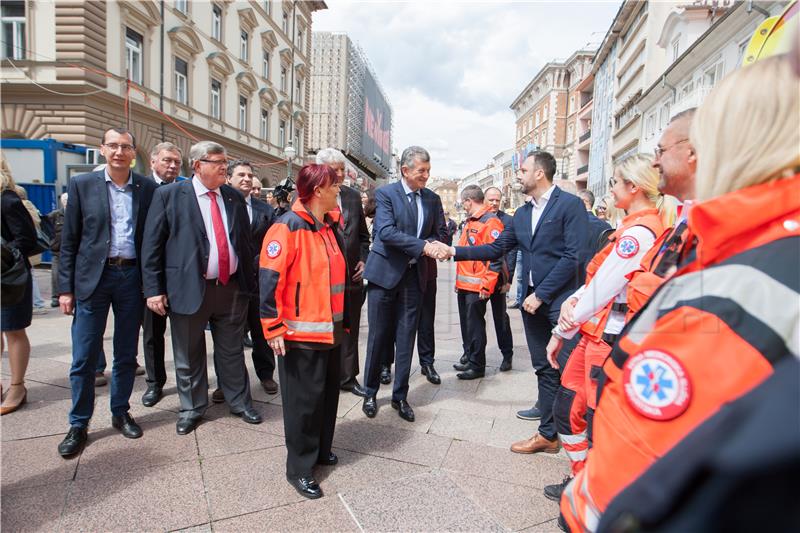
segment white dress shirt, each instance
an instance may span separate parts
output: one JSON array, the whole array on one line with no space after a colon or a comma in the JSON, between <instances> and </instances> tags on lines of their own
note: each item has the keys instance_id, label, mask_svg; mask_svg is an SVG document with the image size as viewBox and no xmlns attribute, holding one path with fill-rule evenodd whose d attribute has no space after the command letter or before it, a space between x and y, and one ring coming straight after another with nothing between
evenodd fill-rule
<instances>
[{"instance_id":1,"label":"white dress shirt","mask_svg":"<svg viewBox=\"0 0 800 533\"><path fill-rule=\"evenodd\" d=\"M422 229L424 217L421 198L421 191L415 191L418 193L415 195L417 206L418 215L417 226L417 231L416 236L419 237ZM400 182L404 190L407 203L409 200L407 196L413 192L410 187L406 184L405 179L401 179Z\"/></svg>"},{"instance_id":2,"label":"white dress shirt","mask_svg":"<svg viewBox=\"0 0 800 533\"><path fill-rule=\"evenodd\" d=\"M537 203L535 197L531 198L530 202L532 206L531 220L532 228L531 232L532 236L535 235L535 232L540 219L555 188L555 184L551 186L541 197ZM529 274L529 286L533 288L532 271Z\"/></svg>"},{"instance_id":3,"label":"white dress shirt","mask_svg":"<svg viewBox=\"0 0 800 533\"><path fill-rule=\"evenodd\" d=\"M219 274L218 251L211 212L211 200L208 194L209 191L195 175L192 179L192 183L203 219L205 229L209 245L209 256L207 268L205 275L206 279L217 279ZM219 208L225 231L229 250L229 272L232 277L238 266L238 259L230 238L230 230L226 213L226 205L218 188L212 191L217 193L216 202Z\"/></svg>"}]
</instances>

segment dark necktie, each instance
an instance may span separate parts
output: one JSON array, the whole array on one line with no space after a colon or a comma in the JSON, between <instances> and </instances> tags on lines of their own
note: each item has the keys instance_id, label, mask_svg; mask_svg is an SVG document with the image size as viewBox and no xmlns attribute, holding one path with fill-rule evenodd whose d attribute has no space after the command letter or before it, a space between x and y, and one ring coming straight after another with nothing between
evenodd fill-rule
<instances>
[{"instance_id":1,"label":"dark necktie","mask_svg":"<svg viewBox=\"0 0 800 533\"><path fill-rule=\"evenodd\" d=\"M216 199L217 193L209 190L208 194L211 201L211 213L212 221L218 252L218 280L222 285L226 285L229 280L230 274L230 263L228 242L219 206Z\"/></svg>"},{"instance_id":2,"label":"dark necktie","mask_svg":"<svg viewBox=\"0 0 800 533\"><path fill-rule=\"evenodd\" d=\"M410 200L410 205L413 219L414 227L414 234L416 237L417 233L419 224L418 222L419 214L417 203L417 192L409 192L408 196Z\"/></svg>"}]
</instances>

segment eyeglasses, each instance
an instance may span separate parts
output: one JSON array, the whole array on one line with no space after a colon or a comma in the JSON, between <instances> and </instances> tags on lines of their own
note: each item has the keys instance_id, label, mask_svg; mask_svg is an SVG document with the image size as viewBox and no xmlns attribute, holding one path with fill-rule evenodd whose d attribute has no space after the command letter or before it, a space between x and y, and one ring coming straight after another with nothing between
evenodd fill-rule
<instances>
[{"instance_id":1,"label":"eyeglasses","mask_svg":"<svg viewBox=\"0 0 800 533\"><path fill-rule=\"evenodd\" d=\"M684 142L686 142L690 139L682 139L665 148L658 146L654 149L654 153L656 158L660 158L663 154L663 153L680 144Z\"/></svg>"},{"instance_id":2,"label":"eyeglasses","mask_svg":"<svg viewBox=\"0 0 800 533\"><path fill-rule=\"evenodd\" d=\"M135 146L128 144L123 144L111 143L105 144L104 142L103 146L104 146L113 152L115 152L120 149L124 152L129 152L135 150Z\"/></svg>"},{"instance_id":3,"label":"eyeglasses","mask_svg":"<svg viewBox=\"0 0 800 533\"><path fill-rule=\"evenodd\" d=\"M208 163L214 165L225 165L227 164L227 160L223 159L224 160L216 160L200 159L197 161Z\"/></svg>"}]
</instances>

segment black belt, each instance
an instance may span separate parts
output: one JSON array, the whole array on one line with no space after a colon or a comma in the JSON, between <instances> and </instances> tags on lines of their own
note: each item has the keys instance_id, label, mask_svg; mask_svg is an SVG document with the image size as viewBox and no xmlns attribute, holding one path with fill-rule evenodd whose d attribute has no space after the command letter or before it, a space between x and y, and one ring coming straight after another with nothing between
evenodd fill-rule
<instances>
[{"instance_id":1,"label":"black belt","mask_svg":"<svg viewBox=\"0 0 800 533\"><path fill-rule=\"evenodd\" d=\"M110 266L136 266L138 261L134 258L112 257L107 258L106 264Z\"/></svg>"},{"instance_id":2,"label":"black belt","mask_svg":"<svg viewBox=\"0 0 800 533\"><path fill-rule=\"evenodd\" d=\"M618 334L613 334L603 333L601 340L610 346L614 347L613 346L616 342L619 336Z\"/></svg>"},{"instance_id":3,"label":"black belt","mask_svg":"<svg viewBox=\"0 0 800 533\"><path fill-rule=\"evenodd\" d=\"M629 309L627 303L613 303L612 306L611 310L616 312L627 313L628 309Z\"/></svg>"}]
</instances>

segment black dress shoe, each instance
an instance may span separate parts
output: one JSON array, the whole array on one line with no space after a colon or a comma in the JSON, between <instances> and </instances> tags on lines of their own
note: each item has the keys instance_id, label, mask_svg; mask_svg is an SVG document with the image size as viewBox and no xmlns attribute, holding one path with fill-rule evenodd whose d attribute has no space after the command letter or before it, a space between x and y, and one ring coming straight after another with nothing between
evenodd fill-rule
<instances>
[{"instance_id":1,"label":"black dress shoe","mask_svg":"<svg viewBox=\"0 0 800 533\"><path fill-rule=\"evenodd\" d=\"M463 372L458 373L456 376L458 379L465 380L471 380L485 377L485 372L476 370L471 368Z\"/></svg>"},{"instance_id":2,"label":"black dress shoe","mask_svg":"<svg viewBox=\"0 0 800 533\"><path fill-rule=\"evenodd\" d=\"M290 478L286 478L292 486L296 489L298 493L307 498L312 499L317 499L323 496L322 490L313 477Z\"/></svg>"},{"instance_id":3,"label":"black dress shoe","mask_svg":"<svg viewBox=\"0 0 800 533\"><path fill-rule=\"evenodd\" d=\"M398 401L392 400L391 405L394 409L398 410L399 416L405 420L410 422L414 422L415 418L414 412L413 410L406 400L402 400Z\"/></svg>"},{"instance_id":4,"label":"black dress shoe","mask_svg":"<svg viewBox=\"0 0 800 533\"><path fill-rule=\"evenodd\" d=\"M387 384L391 383L391 370L389 366L382 366L380 376L380 382L383 384Z\"/></svg>"},{"instance_id":5,"label":"black dress shoe","mask_svg":"<svg viewBox=\"0 0 800 533\"><path fill-rule=\"evenodd\" d=\"M176 431L178 435L186 435L192 432L197 426L200 422L201 418L180 418L176 424Z\"/></svg>"},{"instance_id":6,"label":"black dress shoe","mask_svg":"<svg viewBox=\"0 0 800 533\"><path fill-rule=\"evenodd\" d=\"M458 371L461 372L468 370L470 366L468 362L466 363L458 363L453 365L453 368Z\"/></svg>"},{"instance_id":7,"label":"black dress shoe","mask_svg":"<svg viewBox=\"0 0 800 533\"><path fill-rule=\"evenodd\" d=\"M511 370L512 368L512 363L511 359L503 359L499 368L500 372L505 372Z\"/></svg>"},{"instance_id":8,"label":"black dress shoe","mask_svg":"<svg viewBox=\"0 0 800 533\"><path fill-rule=\"evenodd\" d=\"M421 373L426 376L428 381L433 384L438 385L441 383L440 377L436 371L432 364L430 365L423 365L421 368Z\"/></svg>"},{"instance_id":9,"label":"black dress shoe","mask_svg":"<svg viewBox=\"0 0 800 533\"><path fill-rule=\"evenodd\" d=\"M377 413L377 405L375 395L370 397L365 397L362 406L362 410L368 418L374 418Z\"/></svg>"},{"instance_id":10,"label":"black dress shoe","mask_svg":"<svg viewBox=\"0 0 800 533\"><path fill-rule=\"evenodd\" d=\"M123 415L117 416L112 416L112 427L119 430L126 438L135 439L141 437L143 433L140 427L130 415L129 413L124 413Z\"/></svg>"},{"instance_id":11,"label":"black dress shoe","mask_svg":"<svg viewBox=\"0 0 800 533\"><path fill-rule=\"evenodd\" d=\"M261 414L253 408L249 408L244 411L232 413L234 415L241 418L247 423L252 424L260 424L263 420Z\"/></svg>"},{"instance_id":12,"label":"black dress shoe","mask_svg":"<svg viewBox=\"0 0 800 533\"><path fill-rule=\"evenodd\" d=\"M225 397L223 392L220 388L216 388L213 392L211 396L211 399L213 403L221 403L225 402Z\"/></svg>"},{"instance_id":13,"label":"black dress shoe","mask_svg":"<svg viewBox=\"0 0 800 533\"><path fill-rule=\"evenodd\" d=\"M88 437L86 428L71 426L66 436L58 446L58 453L63 457L70 457L80 452L87 441Z\"/></svg>"},{"instance_id":14,"label":"black dress shoe","mask_svg":"<svg viewBox=\"0 0 800 533\"><path fill-rule=\"evenodd\" d=\"M332 452L326 457L322 457L318 458L317 463L319 465L329 466L338 464L338 456Z\"/></svg>"},{"instance_id":15,"label":"black dress shoe","mask_svg":"<svg viewBox=\"0 0 800 533\"><path fill-rule=\"evenodd\" d=\"M350 392L352 391L354 387L359 386L359 385L358 381L354 378L347 380L347 381L340 384L340 390Z\"/></svg>"},{"instance_id":16,"label":"black dress shoe","mask_svg":"<svg viewBox=\"0 0 800 533\"><path fill-rule=\"evenodd\" d=\"M152 407L156 405L160 400L163 396L162 387L154 384L149 385L146 391L143 395L141 399L143 405L147 407Z\"/></svg>"},{"instance_id":17,"label":"black dress shoe","mask_svg":"<svg viewBox=\"0 0 800 533\"><path fill-rule=\"evenodd\" d=\"M357 396L365 398L367 397L367 393L366 391L360 384L356 383L351 390L352 393Z\"/></svg>"},{"instance_id":18,"label":"black dress shoe","mask_svg":"<svg viewBox=\"0 0 800 533\"><path fill-rule=\"evenodd\" d=\"M468 362L468 355L465 353L460 357L459 362L462 365L466 365Z\"/></svg>"}]
</instances>

